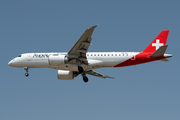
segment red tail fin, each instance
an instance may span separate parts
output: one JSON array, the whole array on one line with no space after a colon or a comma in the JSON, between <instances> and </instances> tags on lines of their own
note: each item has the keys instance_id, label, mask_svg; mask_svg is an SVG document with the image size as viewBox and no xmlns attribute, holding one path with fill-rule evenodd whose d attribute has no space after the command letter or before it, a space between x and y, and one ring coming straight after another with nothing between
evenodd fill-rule
<instances>
[{"instance_id":1,"label":"red tail fin","mask_svg":"<svg viewBox=\"0 0 180 120\"><path fill-rule=\"evenodd\" d=\"M156 51L160 46L165 45L166 45L167 38L168 36L169 30L163 30L149 45L143 52L150 52L151 53Z\"/></svg>"}]
</instances>

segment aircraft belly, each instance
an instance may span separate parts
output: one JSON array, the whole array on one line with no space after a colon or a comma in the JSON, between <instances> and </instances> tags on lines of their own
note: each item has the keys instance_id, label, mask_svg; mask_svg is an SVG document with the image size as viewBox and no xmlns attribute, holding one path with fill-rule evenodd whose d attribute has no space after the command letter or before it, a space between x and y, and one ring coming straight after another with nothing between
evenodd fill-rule
<instances>
[{"instance_id":1,"label":"aircraft belly","mask_svg":"<svg viewBox=\"0 0 180 120\"><path fill-rule=\"evenodd\" d=\"M60 70L64 70L73 71L77 71L78 73L78 68L76 64L67 64L63 65L55 66L51 66L49 67L55 69ZM85 72L86 71L91 70L99 68L103 68L102 67L101 65L86 65L82 64L82 66Z\"/></svg>"}]
</instances>

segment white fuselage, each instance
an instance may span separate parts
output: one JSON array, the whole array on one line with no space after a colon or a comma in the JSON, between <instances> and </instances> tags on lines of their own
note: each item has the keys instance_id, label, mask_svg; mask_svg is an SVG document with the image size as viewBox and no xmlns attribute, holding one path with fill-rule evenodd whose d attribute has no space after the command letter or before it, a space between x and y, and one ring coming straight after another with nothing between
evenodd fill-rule
<instances>
[{"instance_id":1,"label":"white fuselage","mask_svg":"<svg viewBox=\"0 0 180 120\"><path fill-rule=\"evenodd\" d=\"M15 67L24 68L22 67L35 68L51 68L59 70L65 70L74 71L78 71L76 61L76 59L72 60L71 62L66 64L52 65L49 64L49 56L54 55L67 55L67 53L24 53L26 54L21 54L20 56L15 58L8 63L10 66ZM85 70L90 70L105 67L112 67L125 61L129 59L135 60L135 57L132 57L139 53L140 52L87 52L86 55L88 63L88 65L84 64L82 64L82 66L84 69Z\"/></svg>"}]
</instances>

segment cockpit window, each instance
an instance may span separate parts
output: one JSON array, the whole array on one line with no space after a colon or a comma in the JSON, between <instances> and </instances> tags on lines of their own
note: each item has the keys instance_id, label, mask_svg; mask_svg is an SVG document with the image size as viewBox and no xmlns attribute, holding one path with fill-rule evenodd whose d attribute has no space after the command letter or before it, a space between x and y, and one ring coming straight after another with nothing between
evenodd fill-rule
<instances>
[{"instance_id":1,"label":"cockpit window","mask_svg":"<svg viewBox=\"0 0 180 120\"><path fill-rule=\"evenodd\" d=\"M17 56L20 57L21 57L21 55Z\"/></svg>"}]
</instances>

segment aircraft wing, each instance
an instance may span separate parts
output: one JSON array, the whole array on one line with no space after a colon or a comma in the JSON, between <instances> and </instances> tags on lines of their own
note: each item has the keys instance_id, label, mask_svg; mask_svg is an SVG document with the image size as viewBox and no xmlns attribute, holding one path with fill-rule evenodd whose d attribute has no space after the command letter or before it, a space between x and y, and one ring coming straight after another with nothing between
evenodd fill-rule
<instances>
[{"instance_id":1,"label":"aircraft wing","mask_svg":"<svg viewBox=\"0 0 180 120\"><path fill-rule=\"evenodd\" d=\"M88 49L92 39L91 37L94 30L97 26L96 24L95 26L93 26L87 29L82 35L79 39L70 50L68 53L69 56L71 57L75 56L74 57L82 59L86 59L86 53Z\"/></svg>"},{"instance_id":2,"label":"aircraft wing","mask_svg":"<svg viewBox=\"0 0 180 120\"><path fill-rule=\"evenodd\" d=\"M105 78L109 78L116 79L114 77L110 77L96 72L91 70L90 71L86 71L87 74L92 75L98 77Z\"/></svg>"}]
</instances>

